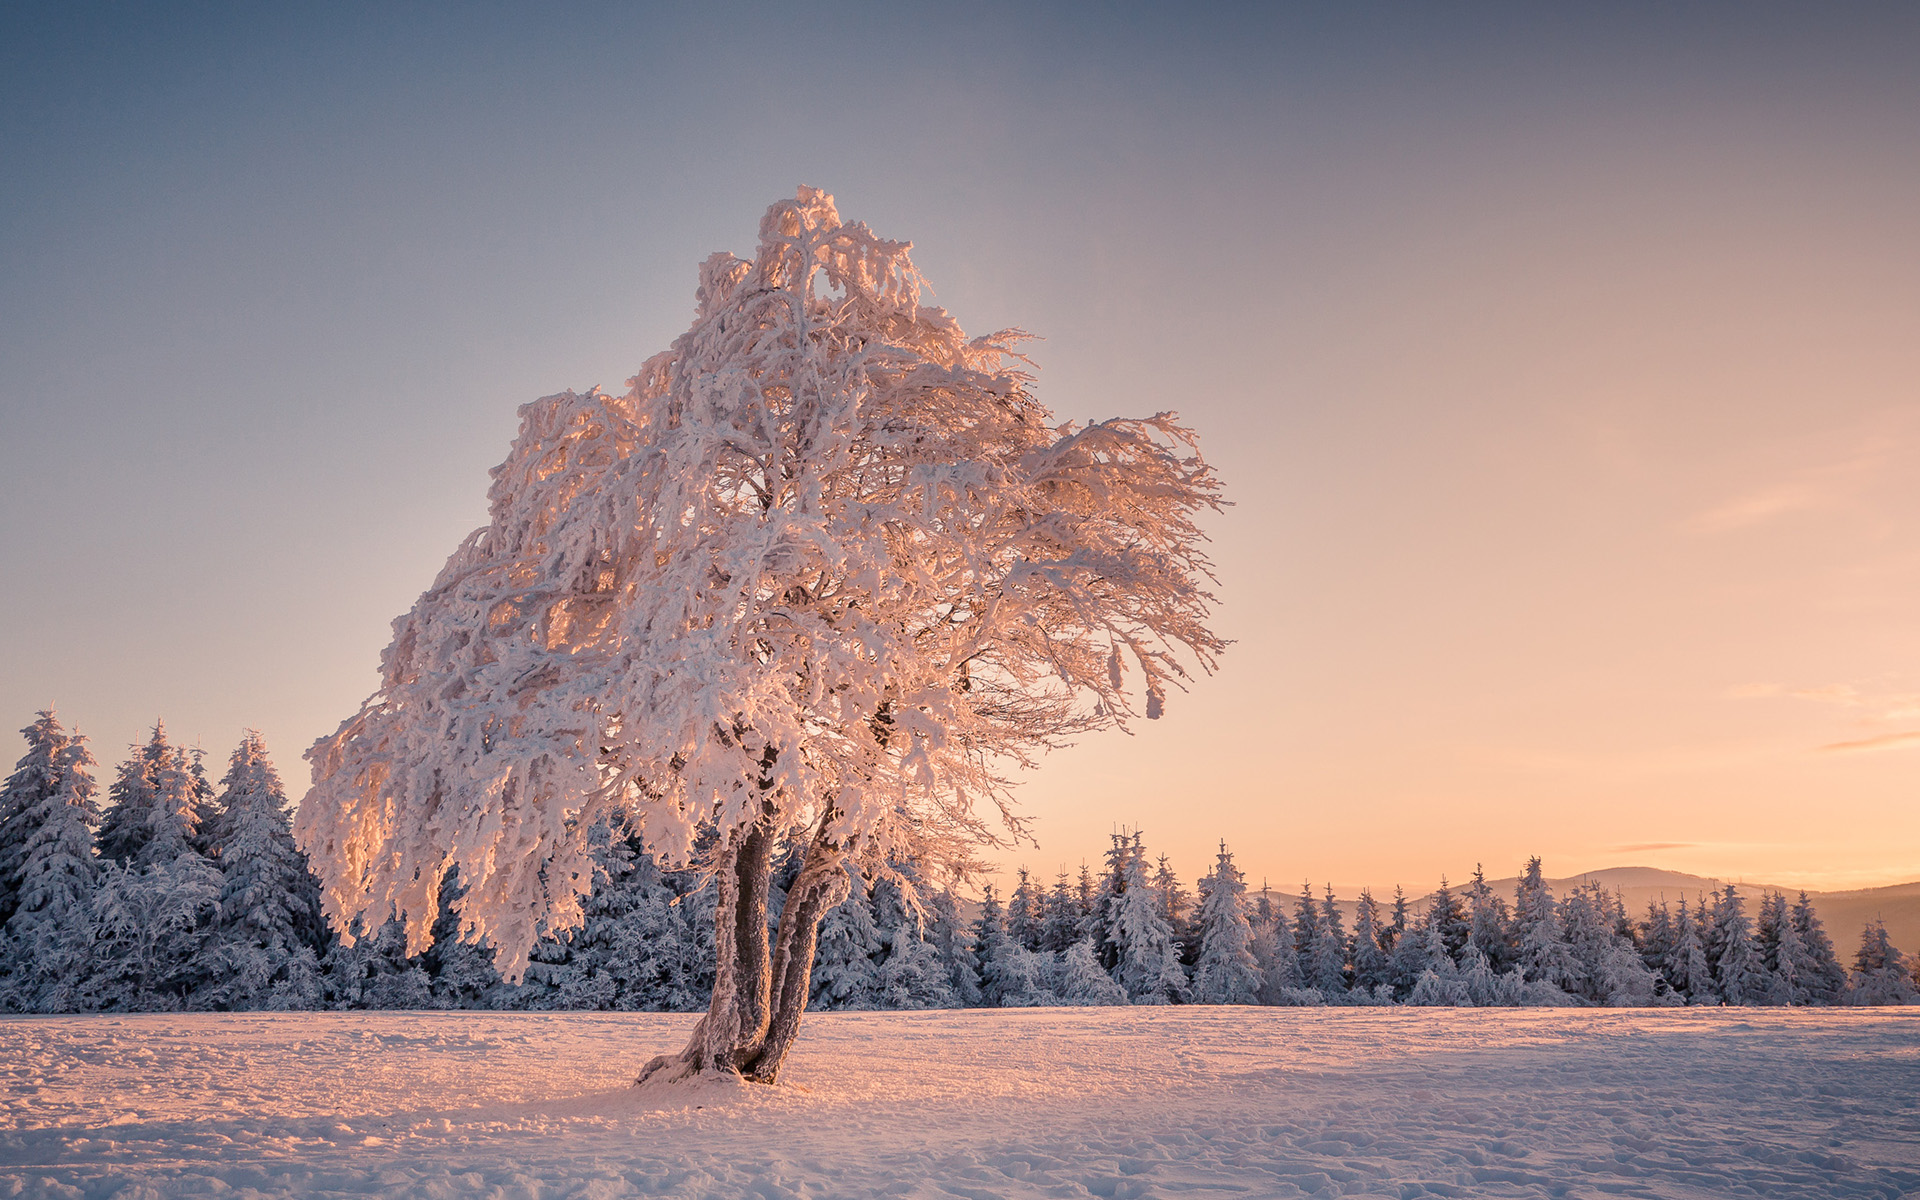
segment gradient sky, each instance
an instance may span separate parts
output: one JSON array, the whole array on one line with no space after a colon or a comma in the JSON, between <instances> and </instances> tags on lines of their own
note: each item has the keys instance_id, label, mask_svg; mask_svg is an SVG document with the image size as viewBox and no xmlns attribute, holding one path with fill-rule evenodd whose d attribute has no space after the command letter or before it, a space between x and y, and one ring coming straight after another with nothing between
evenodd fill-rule
<instances>
[{"instance_id":1,"label":"gradient sky","mask_svg":"<svg viewBox=\"0 0 1920 1200\"><path fill-rule=\"evenodd\" d=\"M388 624L485 514L486 470L506 454L520 402L568 387L615 387L690 322L696 263L714 249L750 252L764 206L807 182L913 252L944 305L973 333L1016 324L1041 334L1039 395L1066 419L1178 409L1199 431L1237 506L1215 521L1225 667L1134 737L1104 735L1056 757L1025 789L1042 844L1005 857L1045 873L1097 856L1115 825L1137 826L1190 877L1224 836L1255 880L1419 885L1544 854L1554 875L1631 862L1823 888L1920 878L1920 9L1437 8L806 6L752 8L72 5L8 6L0 26L0 709L12 729L52 701L110 765L156 716L223 761L246 724L263 730L296 796L306 784L300 753L371 691Z\"/></svg>"}]
</instances>

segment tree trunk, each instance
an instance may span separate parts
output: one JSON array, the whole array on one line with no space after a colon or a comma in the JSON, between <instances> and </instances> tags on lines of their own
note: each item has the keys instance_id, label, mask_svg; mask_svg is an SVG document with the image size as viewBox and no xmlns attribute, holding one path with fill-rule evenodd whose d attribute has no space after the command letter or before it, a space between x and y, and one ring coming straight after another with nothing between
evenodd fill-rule
<instances>
[{"instance_id":1,"label":"tree trunk","mask_svg":"<svg viewBox=\"0 0 1920 1200\"><path fill-rule=\"evenodd\" d=\"M843 868L844 852L826 840L824 816L787 898L771 954L767 926L767 902L777 835L768 823L756 826L720 853L714 869L718 892L715 916L715 984L709 1007L681 1053L656 1057L641 1071L636 1083L657 1077L676 1079L707 1072L736 1075L758 1082L774 1083L806 1008L821 916L848 893L849 881Z\"/></svg>"}]
</instances>

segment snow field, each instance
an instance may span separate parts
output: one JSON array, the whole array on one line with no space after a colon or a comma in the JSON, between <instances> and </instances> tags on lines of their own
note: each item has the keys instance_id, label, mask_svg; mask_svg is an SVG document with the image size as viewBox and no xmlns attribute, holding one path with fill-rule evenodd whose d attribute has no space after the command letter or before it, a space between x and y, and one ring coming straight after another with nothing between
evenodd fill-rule
<instances>
[{"instance_id":1,"label":"snow field","mask_svg":"<svg viewBox=\"0 0 1920 1200\"><path fill-rule=\"evenodd\" d=\"M1899 1197L1920 1194L1920 1010L1468 1010L1188 1008L823 1013L809 1017L779 1089L717 1084L640 1093L626 1083L651 1054L679 1047L693 1019L685 1015L585 1013L262 1013L0 1018L0 1196L91 1197L219 1196L562 1197L1117 1197L1182 1196Z\"/></svg>"}]
</instances>

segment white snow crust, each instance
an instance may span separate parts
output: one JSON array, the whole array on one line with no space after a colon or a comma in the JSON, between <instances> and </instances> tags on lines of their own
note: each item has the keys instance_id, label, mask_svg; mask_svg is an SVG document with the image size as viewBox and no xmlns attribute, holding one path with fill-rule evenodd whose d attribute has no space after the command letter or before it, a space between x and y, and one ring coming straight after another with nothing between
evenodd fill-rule
<instances>
[{"instance_id":1,"label":"white snow crust","mask_svg":"<svg viewBox=\"0 0 1920 1200\"><path fill-rule=\"evenodd\" d=\"M1455 1010L1195 1008L828 1013L811 1015L778 1089L713 1082L637 1092L626 1084L648 1057L683 1045L693 1017L669 1014L416 1012L184 1014L0 1018L0 1196L138 1198L175 1195L457 1197L1115 1197L1184 1196L1899 1197L1920 1194L1920 1010Z\"/></svg>"}]
</instances>

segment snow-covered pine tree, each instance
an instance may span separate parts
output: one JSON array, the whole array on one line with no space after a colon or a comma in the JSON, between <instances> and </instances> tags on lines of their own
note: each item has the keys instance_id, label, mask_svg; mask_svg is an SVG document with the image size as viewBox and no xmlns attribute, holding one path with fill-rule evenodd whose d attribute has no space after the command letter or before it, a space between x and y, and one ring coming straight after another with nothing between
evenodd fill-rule
<instances>
[{"instance_id":1,"label":"snow-covered pine tree","mask_svg":"<svg viewBox=\"0 0 1920 1200\"><path fill-rule=\"evenodd\" d=\"M109 788L110 807L103 817L98 846L100 857L135 869L154 863L172 864L185 854L199 855L195 848L200 805L187 754L167 741L164 723L157 721L147 745L133 748L132 756L118 768L115 781Z\"/></svg>"},{"instance_id":2,"label":"snow-covered pine tree","mask_svg":"<svg viewBox=\"0 0 1920 1200\"><path fill-rule=\"evenodd\" d=\"M1137 832L1123 861L1123 877L1118 893L1107 898L1107 933L1115 961L1112 973L1132 1004L1163 1004L1185 1002L1189 988L1177 944L1161 910L1160 898L1149 882L1144 853Z\"/></svg>"},{"instance_id":3,"label":"snow-covered pine tree","mask_svg":"<svg viewBox=\"0 0 1920 1200\"><path fill-rule=\"evenodd\" d=\"M1210 568L1196 514L1219 505L1219 483L1173 415L1060 426L1028 390L1014 332L969 340L946 312L925 306L907 247L840 218L830 196L807 187L767 211L753 260L717 254L702 265L695 324L619 395L562 393L523 408L522 434L491 488L492 524L458 549L435 584L397 625L377 696L312 752L316 781L295 825L325 880L335 919L398 908L418 948L436 916L433 882L457 862L470 889L461 916L517 977L539 929L575 926L593 872L583 830L618 810L669 866L693 861L697 828L719 831L707 864L718 881L714 999L684 1053L648 1073L717 1070L773 1082L805 1008L820 916L845 896L847 863L913 857L935 883L963 870L1000 816L1017 823L1003 764L1132 717L1141 691L1151 720L1194 662L1208 671L1225 644L1208 629ZM789 833L809 848L772 939L764 932L771 854Z\"/></svg>"},{"instance_id":4,"label":"snow-covered pine tree","mask_svg":"<svg viewBox=\"0 0 1920 1200\"><path fill-rule=\"evenodd\" d=\"M94 762L77 730L70 737L61 732L59 747L41 780L50 776L54 785L21 814L27 835L18 872L14 909L4 928L4 943L0 945L0 1011L72 1012L87 1007L81 984L92 972L91 904L100 870L93 849L94 831L100 820L92 771Z\"/></svg>"},{"instance_id":5,"label":"snow-covered pine tree","mask_svg":"<svg viewBox=\"0 0 1920 1200\"><path fill-rule=\"evenodd\" d=\"M1466 906L1450 886L1444 875L1429 905L1428 923L1433 924L1437 920L1449 956L1457 965L1471 936L1472 925Z\"/></svg>"},{"instance_id":6,"label":"snow-covered pine tree","mask_svg":"<svg viewBox=\"0 0 1920 1200\"><path fill-rule=\"evenodd\" d=\"M1421 944L1420 958L1427 964L1419 973L1405 1003L1413 1006L1433 1007L1444 1006L1471 1006L1473 999L1464 982L1460 979L1457 965L1447 947L1447 925L1449 918L1447 908L1437 903L1429 906L1425 928L1407 939Z\"/></svg>"},{"instance_id":7,"label":"snow-covered pine tree","mask_svg":"<svg viewBox=\"0 0 1920 1200\"><path fill-rule=\"evenodd\" d=\"M1696 910L1688 907L1683 893L1680 898L1674 943L1667 965L1666 974L1673 987L1692 1005L1715 1005L1719 1003L1718 989L1702 942Z\"/></svg>"},{"instance_id":8,"label":"snow-covered pine tree","mask_svg":"<svg viewBox=\"0 0 1920 1200\"><path fill-rule=\"evenodd\" d=\"M1321 939L1321 917L1319 907L1313 896L1310 881L1303 880L1301 892L1295 901L1292 928L1292 941L1297 964L1297 971L1304 987L1312 987L1315 963L1315 951Z\"/></svg>"},{"instance_id":9,"label":"snow-covered pine tree","mask_svg":"<svg viewBox=\"0 0 1920 1200\"><path fill-rule=\"evenodd\" d=\"M204 857L217 863L225 843L226 831L223 827L222 809L218 801L216 789L206 773L204 748L197 745L183 750L192 798L194 822L193 848Z\"/></svg>"},{"instance_id":10,"label":"snow-covered pine tree","mask_svg":"<svg viewBox=\"0 0 1920 1200\"><path fill-rule=\"evenodd\" d=\"M1246 913L1244 877L1234 864L1226 843L1222 840L1214 870L1200 882L1199 938L1200 946L1192 990L1192 1001L1201 1004L1258 1004L1263 976L1252 949L1253 933Z\"/></svg>"},{"instance_id":11,"label":"snow-covered pine tree","mask_svg":"<svg viewBox=\"0 0 1920 1200\"><path fill-rule=\"evenodd\" d=\"M442 1009L468 1009L489 1007L502 996L503 980L493 965L494 951L489 945L464 937L457 911L465 894L456 865L448 868L439 890L439 913L432 930L432 940L419 961L430 980L431 1007Z\"/></svg>"},{"instance_id":12,"label":"snow-covered pine tree","mask_svg":"<svg viewBox=\"0 0 1920 1200\"><path fill-rule=\"evenodd\" d=\"M1764 894L1759 912L1756 946L1769 979L1768 993L1763 1003L1783 1006L1804 1003L1806 994L1798 979L1807 966L1807 958L1783 893L1776 891Z\"/></svg>"},{"instance_id":13,"label":"snow-covered pine tree","mask_svg":"<svg viewBox=\"0 0 1920 1200\"><path fill-rule=\"evenodd\" d=\"M844 898L827 912L821 924L811 979L811 1007L827 1010L869 1010L879 1007L879 979L875 959L883 949L879 930L874 922L866 883L847 868L850 881ZM1004 938L1001 910L997 899L992 899L989 885L993 921L999 937Z\"/></svg>"},{"instance_id":14,"label":"snow-covered pine tree","mask_svg":"<svg viewBox=\"0 0 1920 1200\"><path fill-rule=\"evenodd\" d=\"M1355 925L1349 956L1353 970L1353 991L1371 996L1384 986L1391 990L1392 972L1389 956L1381 941L1381 922L1378 904L1369 889L1363 888L1356 908Z\"/></svg>"},{"instance_id":15,"label":"snow-covered pine tree","mask_svg":"<svg viewBox=\"0 0 1920 1200\"><path fill-rule=\"evenodd\" d=\"M431 1007L431 981L417 956L407 954L407 933L402 921L390 918L370 934L356 920L345 936L335 942L322 968L329 1007L360 1010L426 1009Z\"/></svg>"},{"instance_id":16,"label":"snow-covered pine tree","mask_svg":"<svg viewBox=\"0 0 1920 1200\"><path fill-rule=\"evenodd\" d=\"M982 1004L974 949L958 913L957 906L950 891L942 889L932 896L928 937L946 971L950 990L957 1007L974 1007Z\"/></svg>"},{"instance_id":17,"label":"snow-covered pine tree","mask_svg":"<svg viewBox=\"0 0 1920 1200\"><path fill-rule=\"evenodd\" d=\"M1652 1002L1655 982L1632 942L1619 932L1618 901L1597 882L1574 888L1561 906L1567 943L1578 966L1580 997L1594 1004L1616 1006L1644 1006Z\"/></svg>"},{"instance_id":18,"label":"snow-covered pine tree","mask_svg":"<svg viewBox=\"0 0 1920 1200\"><path fill-rule=\"evenodd\" d=\"M1862 1006L1907 1005L1920 1003L1920 991L1916 991L1913 975L1902 953L1892 945L1883 919L1877 918L1863 928L1861 942L1856 954L1847 999L1849 1003Z\"/></svg>"},{"instance_id":19,"label":"snow-covered pine tree","mask_svg":"<svg viewBox=\"0 0 1920 1200\"><path fill-rule=\"evenodd\" d=\"M1197 936L1190 923L1190 901L1182 882L1172 868L1168 856L1161 853L1158 857L1152 883L1159 898L1162 912L1176 942L1183 946L1183 962L1190 967L1198 951Z\"/></svg>"},{"instance_id":20,"label":"snow-covered pine tree","mask_svg":"<svg viewBox=\"0 0 1920 1200\"><path fill-rule=\"evenodd\" d=\"M1848 983L1846 971L1839 963L1835 948L1806 891L1801 890L1792 911L1792 920L1801 945L1806 953L1806 967L1800 974L1798 984L1805 991L1807 1004L1831 1005L1843 1002Z\"/></svg>"},{"instance_id":21,"label":"snow-covered pine tree","mask_svg":"<svg viewBox=\"0 0 1920 1200\"><path fill-rule=\"evenodd\" d=\"M1751 923L1744 910L1744 900L1732 884L1727 884L1718 899L1713 922L1713 942L1721 951L1715 965L1716 982L1723 1002L1729 1005L1751 1005L1763 1002L1771 992L1771 980L1753 940Z\"/></svg>"},{"instance_id":22,"label":"snow-covered pine tree","mask_svg":"<svg viewBox=\"0 0 1920 1200\"><path fill-rule=\"evenodd\" d=\"M37 713L35 721L20 732L27 742L27 752L16 762L16 768L0 789L0 926L4 925L15 911L27 846L36 831L32 815L59 791L60 775L59 760L69 736L50 707Z\"/></svg>"},{"instance_id":23,"label":"snow-covered pine tree","mask_svg":"<svg viewBox=\"0 0 1920 1200\"><path fill-rule=\"evenodd\" d=\"M1390 918L1381 935L1381 947L1391 956L1401 936L1410 928L1411 920L1409 901L1400 885L1396 885Z\"/></svg>"},{"instance_id":24,"label":"snow-covered pine tree","mask_svg":"<svg viewBox=\"0 0 1920 1200\"><path fill-rule=\"evenodd\" d=\"M1642 936L1640 946L1643 963L1662 983L1671 986L1668 969L1675 943L1675 929L1671 911L1663 895L1659 901L1648 900L1647 916L1642 925Z\"/></svg>"},{"instance_id":25,"label":"snow-covered pine tree","mask_svg":"<svg viewBox=\"0 0 1920 1200\"><path fill-rule=\"evenodd\" d=\"M302 1009L319 1007L324 1001L319 958L326 952L326 926L319 907L319 888L291 835L288 799L259 732L249 729L232 755L214 809L223 847L217 923L202 954L203 981L194 998L195 1007L222 1009L261 1008Z\"/></svg>"},{"instance_id":26,"label":"snow-covered pine tree","mask_svg":"<svg viewBox=\"0 0 1920 1200\"><path fill-rule=\"evenodd\" d=\"M1061 953L1083 937L1081 926L1083 913L1065 870L1057 874L1055 885L1046 897L1041 930L1041 949L1050 953Z\"/></svg>"},{"instance_id":27,"label":"snow-covered pine tree","mask_svg":"<svg viewBox=\"0 0 1920 1200\"><path fill-rule=\"evenodd\" d=\"M1035 887L1026 868L1018 868L1016 886L1009 896L1006 908L1006 932L1016 943L1029 950L1039 950L1041 946L1041 916Z\"/></svg>"},{"instance_id":28,"label":"snow-covered pine tree","mask_svg":"<svg viewBox=\"0 0 1920 1200\"><path fill-rule=\"evenodd\" d=\"M1325 887L1324 897L1321 906L1319 926L1312 949L1312 972L1309 978L1310 985L1321 992L1331 1002L1344 998L1348 993L1347 966L1348 939L1345 932L1343 916L1336 903L1329 883Z\"/></svg>"},{"instance_id":29,"label":"snow-covered pine tree","mask_svg":"<svg viewBox=\"0 0 1920 1200\"><path fill-rule=\"evenodd\" d=\"M1072 1006L1120 1006L1129 1003L1126 993L1099 964L1092 941L1088 939L1074 943L1063 953L1055 974L1054 993L1057 1003Z\"/></svg>"},{"instance_id":30,"label":"snow-covered pine tree","mask_svg":"<svg viewBox=\"0 0 1920 1200\"><path fill-rule=\"evenodd\" d=\"M910 880L912 864L900 864L875 882L872 891L872 909L883 947L877 959L878 1005L888 1009L928 1009L958 1006L939 949L929 940L926 914L914 903L914 897L929 894Z\"/></svg>"},{"instance_id":31,"label":"snow-covered pine tree","mask_svg":"<svg viewBox=\"0 0 1920 1200\"><path fill-rule=\"evenodd\" d=\"M1548 983L1570 994L1577 993L1583 983L1578 962L1567 942L1556 902L1544 879L1540 857L1530 858L1516 887L1514 926L1519 962L1528 981Z\"/></svg>"},{"instance_id":32,"label":"snow-covered pine tree","mask_svg":"<svg viewBox=\"0 0 1920 1200\"><path fill-rule=\"evenodd\" d=\"M1262 977L1258 1003L1265 1005L1277 1005L1291 1002L1289 998L1304 990L1305 983L1300 974L1291 931L1282 903L1269 902L1265 917L1254 924L1251 948Z\"/></svg>"},{"instance_id":33,"label":"snow-covered pine tree","mask_svg":"<svg viewBox=\"0 0 1920 1200\"><path fill-rule=\"evenodd\" d=\"M1499 976L1516 963L1518 957L1513 938L1511 916L1506 903L1485 881L1483 866L1476 864L1467 897L1470 944L1478 948L1487 961L1489 970Z\"/></svg>"}]
</instances>

